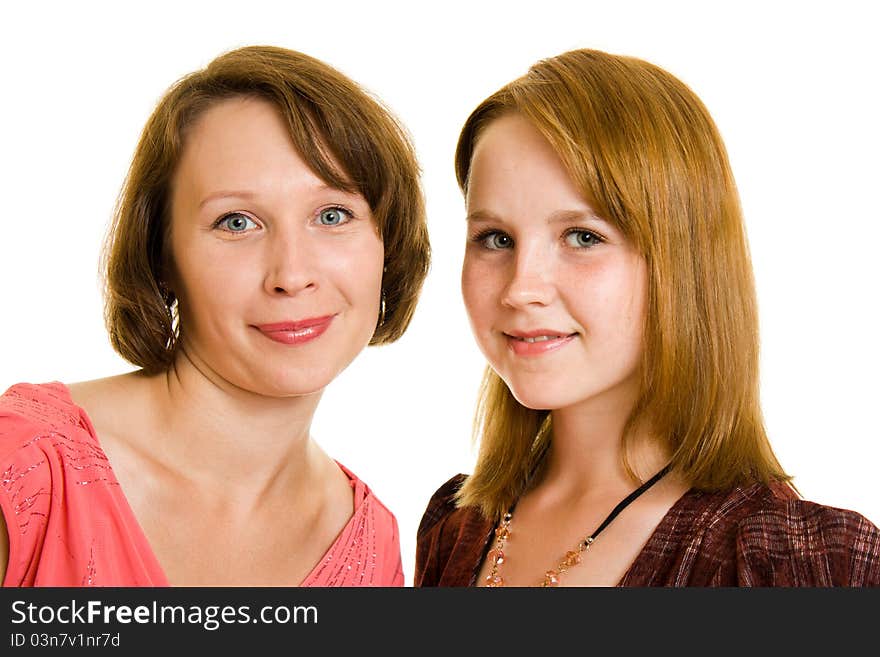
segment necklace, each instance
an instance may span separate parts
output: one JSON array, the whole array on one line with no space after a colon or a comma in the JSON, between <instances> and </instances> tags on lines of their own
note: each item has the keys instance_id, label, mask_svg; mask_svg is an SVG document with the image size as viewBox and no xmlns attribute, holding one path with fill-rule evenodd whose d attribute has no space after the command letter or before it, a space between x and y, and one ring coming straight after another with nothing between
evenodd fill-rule
<instances>
[{"instance_id":1,"label":"necklace","mask_svg":"<svg viewBox=\"0 0 880 657\"><path fill-rule=\"evenodd\" d=\"M558 587L560 575L581 562L582 554L587 551L598 536L615 518L626 507L663 477L671 467L667 465L650 479L645 482L620 502L603 521L596 530L579 542L573 550L568 551L556 567L545 572L544 577L539 586L544 587ZM495 530L495 545L488 553L486 557L492 565L490 573L485 579L486 587L504 587L504 581L500 574L500 567L506 558L503 550L505 543L510 535L510 526L516 504L515 502L504 515Z\"/></svg>"}]
</instances>

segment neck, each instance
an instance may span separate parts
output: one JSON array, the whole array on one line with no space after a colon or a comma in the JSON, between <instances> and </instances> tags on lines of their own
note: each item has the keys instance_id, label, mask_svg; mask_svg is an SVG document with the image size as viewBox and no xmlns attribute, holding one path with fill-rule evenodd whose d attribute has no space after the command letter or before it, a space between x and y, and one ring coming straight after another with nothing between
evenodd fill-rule
<instances>
[{"instance_id":1,"label":"neck","mask_svg":"<svg viewBox=\"0 0 880 657\"><path fill-rule=\"evenodd\" d=\"M596 399L552 411L552 443L544 478L547 483L553 482L563 490L579 495L631 489L638 484L627 472L624 466L624 430L634 405L635 395L631 392L614 399ZM670 456L650 430L643 427L634 429L626 455L630 466L641 481L647 480L667 464Z\"/></svg>"},{"instance_id":2,"label":"neck","mask_svg":"<svg viewBox=\"0 0 880 657\"><path fill-rule=\"evenodd\" d=\"M145 383L150 402L147 406L153 410L157 438L151 449L159 460L180 471L202 487L221 489L232 495L260 496L277 483L288 484L306 480L327 459L310 437L310 425L322 392L296 397L269 397L238 388L196 366L182 356L168 372L146 379Z\"/></svg>"}]
</instances>

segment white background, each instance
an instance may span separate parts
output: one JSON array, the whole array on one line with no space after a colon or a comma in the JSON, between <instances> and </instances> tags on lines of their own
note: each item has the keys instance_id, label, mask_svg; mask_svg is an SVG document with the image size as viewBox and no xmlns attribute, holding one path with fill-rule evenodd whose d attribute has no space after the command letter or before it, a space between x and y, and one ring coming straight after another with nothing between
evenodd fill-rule
<instances>
[{"instance_id":1,"label":"white background","mask_svg":"<svg viewBox=\"0 0 880 657\"><path fill-rule=\"evenodd\" d=\"M709 107L727 144L743 201L759 294L762 337L762 396L770 438L783 464L808 499L857 510L880 524L880 492L874 478L880 465L878 307L880 221L877 200L880 149L877 22L870 14L871 2L836 2L832 8L809 2L691 2L469 2L436 4L375 2L209 2L94 3L6 3L0 17L0 64L2 72L0 186L3 227L0 233L0 391L15 382L76 381L116 374L133 369L113 353L104 331L97 269L100 244L139 133L159 97L173 81L230 48L257 43L290 47L327 61L382 98L411 130L423 170L434 259L412 327L398 344L367 350L327 389L312 430L326 450L361 476L398 517L407 585L412 582L416 528L429 495L449 476L472 468L471 417L484 361L472 340L458 289L464 238L463 203L454 181L452 158L459 127L473 107L496 88L522 74L534 60L575 48L591 47L644 58L665 68L690 85Z\"/></svg>"}]
</instances>

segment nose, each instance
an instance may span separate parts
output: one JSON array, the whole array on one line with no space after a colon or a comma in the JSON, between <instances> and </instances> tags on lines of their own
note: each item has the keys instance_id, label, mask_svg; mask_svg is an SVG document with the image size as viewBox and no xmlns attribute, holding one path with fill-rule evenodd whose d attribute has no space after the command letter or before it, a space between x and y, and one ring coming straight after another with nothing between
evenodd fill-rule
<instances>
[{"instance_id":1,"label":"nose","mask_svg":"<svg viewBox=\"0 0 880 657\"><path fill-rule=\"evenodd\" d=\"M294 295L317 287L316 252L309 244L306 235L277 235L267 241L266 265L264 280L264 288L271 295Z\"/></svg>"},{"instance_id":2,"label":"nose","mask_svg":"<svg viewBox=\"0 0 880 657\"><path fill-rule=\"evenodd\" d=\"M512 308L521 308L533 305L547 305L553 300L555 293L555 287L553 281L553 265L551 255L538 245L519 245L514 256L509 263L509 279L502 295L502 304Z\"/></svg>"}]
</instances>

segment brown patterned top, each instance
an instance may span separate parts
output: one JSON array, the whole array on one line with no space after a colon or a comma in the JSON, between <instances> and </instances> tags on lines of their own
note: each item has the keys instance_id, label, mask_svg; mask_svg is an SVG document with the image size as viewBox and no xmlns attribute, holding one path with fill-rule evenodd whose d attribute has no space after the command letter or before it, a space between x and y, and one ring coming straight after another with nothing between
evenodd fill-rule
<instances>
[{"instance_id":1,"label":"brown patterned top","mask_svg":"<svg viewBox=\"0 0 880 657\"><path fill-rule=\"evenodd\" d=\"M692 489L683 495L666 514L617 586L629 587L648 586L779 587L880 586L880 529L860 514L799 499L786 487L757 484L721 492L708 493ZM414 586L473 586L495 524L472 507L456 509L451 498L466 476L458 474L438 489L429 502L418 529Z\"/></svg>"}]
</instances>

